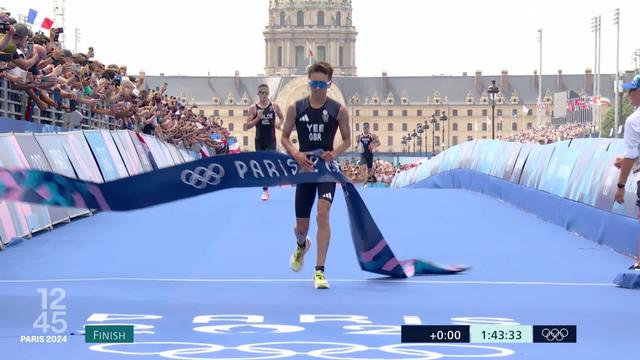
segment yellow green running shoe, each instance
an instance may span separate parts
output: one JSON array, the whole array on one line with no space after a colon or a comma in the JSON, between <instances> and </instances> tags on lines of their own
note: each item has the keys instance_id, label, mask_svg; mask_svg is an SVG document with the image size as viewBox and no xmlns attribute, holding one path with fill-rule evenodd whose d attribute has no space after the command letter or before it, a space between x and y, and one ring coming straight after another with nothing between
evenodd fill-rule
<instances>
[{"instance_id":1,"label":"yellow green running shoe","mask_svg":"<svg viewBox=\"0 0 640 360\"><path fill-rule=\"evenodd\" d=\"M306 239L306 245L304 249L301 249L296 243L295 249L291 256L290 260L290 264L291 268L294 272L298 272L302 269L304 262L304 256L310 248L312 244L310 239L308 236Z\"/></svg>"},{"instance_id":2,"label":"yellow green running shoe","mask_svg":"<svg viewBox=\"0 0 640 360\"><path fill-rule=\"evenodd\" d=\"M329 289L329 282L327 281L323 272L319 270L316 270L314 274L314 288L317 289Z\"/></svg>"}]
</instances>

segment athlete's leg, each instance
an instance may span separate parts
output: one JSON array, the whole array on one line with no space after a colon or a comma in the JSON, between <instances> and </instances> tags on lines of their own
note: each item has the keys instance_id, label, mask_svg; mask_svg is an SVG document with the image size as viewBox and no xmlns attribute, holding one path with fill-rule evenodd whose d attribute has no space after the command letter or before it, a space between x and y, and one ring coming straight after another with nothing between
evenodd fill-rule
<instances>
[{"instance_id":1,"label":"athlete's leg","mask_svg":"<svg viewBox=\"0 0 640 360\"><path fill-rule=\"evenodd\" d=\"M316 265L319 267L324 267L328 250L330 239L330 224L329 220L330 210L335 193L336 187L336 183L320 183L318 186L318 196L319 198L317 208L317 224L318 228L317 235L317 240L318 244L317 251L317 261Z\"/></svg>"},{"instance_id":2,"label":"athlete's leg","mask_svg":"<svg viewBox=\"0 0 640 360\"><path fill-rule=\"evenodd\" d=\"M300 271L303 265L305 252L306 253L309 249L311 242L307 235L308 234L311 210L315 200L317 184L313 183L305 183L296 185L295 203L296 225L294 230L296 238L296 247L290 259L290 265L293 271Z\"/></svg>"}]
</instances>

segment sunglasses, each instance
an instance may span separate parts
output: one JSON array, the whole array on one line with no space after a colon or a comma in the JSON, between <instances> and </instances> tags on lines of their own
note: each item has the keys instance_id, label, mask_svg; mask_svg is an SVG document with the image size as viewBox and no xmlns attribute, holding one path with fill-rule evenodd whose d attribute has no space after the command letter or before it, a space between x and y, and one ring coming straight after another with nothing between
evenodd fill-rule
<instances>
[{"instance_id":1,"label":"sunglasses","mask_svg":"<svg viewBox=\"0 0 640 360\"><path fill-rule=\"evenodd\" d=\"M261 95L267 95L270 93L267 91L259 91L258 94Z\"/></svg>"},{"instance_id":2,"label":"sunglasses","mask_svg":"<svg viewBox=\"0 0 640 360\"><path fill-rule=\"evenodd\" d=\"M317 88L322 90L326 89L330 86L331 82L332 81L326 81L314 80L310 80L308 83L311 88Z\"/></svg>"}]
</instances>

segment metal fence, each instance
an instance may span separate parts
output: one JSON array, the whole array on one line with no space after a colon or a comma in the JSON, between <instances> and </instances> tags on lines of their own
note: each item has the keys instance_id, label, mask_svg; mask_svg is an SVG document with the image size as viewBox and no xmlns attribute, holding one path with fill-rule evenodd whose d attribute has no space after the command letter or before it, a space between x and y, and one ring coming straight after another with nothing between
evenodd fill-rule
<instances>
[{"instance_id":1,"label":"metal fence","mask_svg":"<svg viewBox=\"0 0 640 360\"><path fill-rule=\"evenodd\" d=\"M81 117L80 125L75 128L89 129L99 128L104 129L116 129L115 117L99 114L95 114L90 111L90 108L83 104L79 104L76 111L68 112L50 108L42 112L34 103L31 121L35 123L58 126L66 128L74 128L72 125L73 117ZM12 90L9 81L5 79L0 79L0 117L19 120L25 120L25 115L27 108L28 96L23 90ZM63 102L68 106L69 100L63 98Z\"/></svg>"}]
</instances>

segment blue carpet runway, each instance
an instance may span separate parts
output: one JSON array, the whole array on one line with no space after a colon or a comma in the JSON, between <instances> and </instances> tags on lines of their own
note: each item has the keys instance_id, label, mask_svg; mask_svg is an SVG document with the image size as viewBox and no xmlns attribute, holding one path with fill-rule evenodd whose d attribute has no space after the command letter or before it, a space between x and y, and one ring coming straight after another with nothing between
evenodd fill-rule
<instances>
[{"instance_id":1,"label":"blue carpet runway","mask_svg":"<svg viewBox=\"0 0 640 360\"><path fill-rule=\"evenodd\" d=\"M260 202L260 189L233 189L134 212L101 214L65 225L0 252L0 357L4 359L256 359L297 358L354 359L416 359L501 357L523 359L613 359L638 353L635 327L640 321L637 309L640 292L613 287L610 280L630 263L630 259L494 199L470 191L417 189L361 189L363 198L398 258L413 257L445 263L465 263L474 266L469 272L451 276L424 276L403 280L381 278L359 270L350 236L346 205L338 193L332 211L332 238L326 272L333 289L326 291L313 290L311 278L315 257L315 247L307 254L305 268L299 273L290 272L288 261L295 242L292 230L294 222L293 188L275 188L269 202ZM437 325L491 323L536 325L553 324L578 325L578 344L400 344L400 324ZM124 324L137 324L136 344L87 344L79 333L85 324ZM66 335L66 343L26 343L24 336ZM43 310L50 327L45 335L41 329ZM44 311L42 293L50 294Z\"/></svg>"}]
</instances>

